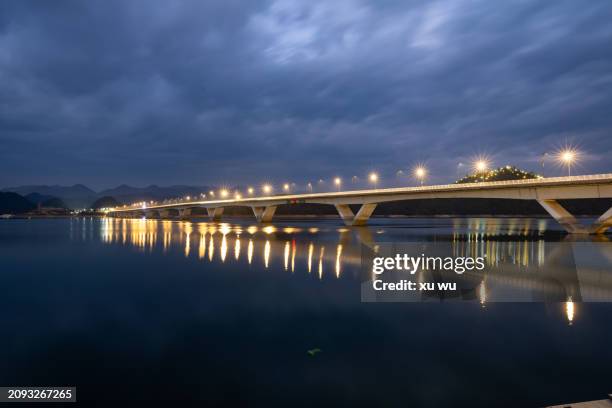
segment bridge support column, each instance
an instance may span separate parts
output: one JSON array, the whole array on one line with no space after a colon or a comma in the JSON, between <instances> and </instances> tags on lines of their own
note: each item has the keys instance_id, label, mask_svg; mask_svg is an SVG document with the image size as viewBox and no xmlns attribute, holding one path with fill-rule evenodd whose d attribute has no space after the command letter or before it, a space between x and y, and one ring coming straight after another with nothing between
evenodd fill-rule
<instances>
[{"instance_id":1,"label":"bridge support column","mask_svg":"<svg viewBox=\"0 0 612 408\"><path fill-rule=\"evenodd\" d=\"M601 234L605 233L608 228L612 227L612 206L600 217L595 222L592 227L591 232L597 234Z\"/></svg>"},{"instance_id":2,"label":"bridge support column","mask_svg":"<svg viewBox=\"0 0 612 408\"><path fill-rule=\"evenodd\" d=\"M252 209L255 216L258 222L268 223L271 222L275 212L277 206L256 207L254 206L253 205Z\"/></svg>"},{"instance_id":3,"label":"bridge support column","mask_svg":"<svg viewBox=\"0 0 612 408\"><path fill-rule=\"evenodd\" d=\"M348 204L336 204L335 206L341 218L342 218L346 225L351 226L356 226L365 225L377 206L377 203L368 203L362 205L355 216Z\"/></svg>"},{"instance_id":4,"label":"bridge support column","mask_svg":"<svg viewBox=\"0 0 612 408\"><path fill-rule=\"evenodd\" d=\"M207 208L207 212L209 217L212 221L220 221L223 213L224 208L222 207L217 207L215 208Z\"/></svg>"},{"instance_id":5,"label":"bridge support column","mask_svg":"<svg viewBox=\"0 0 612 408\"><path fill-rule=\"evenodd\" d=\"M179 214L179 218L185 218L191 216L192 212L192 210L193 209L189 208L178 209Z\"/></svg>"},{"instance_id":6,"label":"bridge support column","mask_svg":"<svg viewBox=\"0 0 612 408\"><path fill-rule=\"evenodd\" d=\"M578 222L575 217L571 214L562 206L555 200L538 200L539 204L569 233L573 233L586 234L590 232L590 231Z\"/></svg>"}]
</instances>

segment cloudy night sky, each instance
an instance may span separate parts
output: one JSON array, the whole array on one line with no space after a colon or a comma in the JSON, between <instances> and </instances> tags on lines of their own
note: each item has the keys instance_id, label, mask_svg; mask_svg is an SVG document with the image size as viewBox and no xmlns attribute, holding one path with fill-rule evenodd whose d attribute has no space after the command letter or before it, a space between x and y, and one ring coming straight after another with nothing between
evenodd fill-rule
<instances>
[{"instance_id":1,"label":"cloudy night sky","mask_svg":"<svg viewBox=\"0 0 612 408\"><path fill-rule=\"evenodd\" d=\"M585 151L577 173L612 172L612 3L608 1L429 1L239 1L37 1L7 0L0 5L0 187L28 184L85 184L98 190L124 183L140 186L151 184L237 184L294 181L298 184L338 175L347 178L377 170L389 185L397 170L409 171L418 162L428 165L431 182L452 181L466 172L465 166L478 154L488 154L495 165L513 164L550 175L564 174L550 162L542 169L541 156L569 142Z\"/></svg>"}]
</instances>

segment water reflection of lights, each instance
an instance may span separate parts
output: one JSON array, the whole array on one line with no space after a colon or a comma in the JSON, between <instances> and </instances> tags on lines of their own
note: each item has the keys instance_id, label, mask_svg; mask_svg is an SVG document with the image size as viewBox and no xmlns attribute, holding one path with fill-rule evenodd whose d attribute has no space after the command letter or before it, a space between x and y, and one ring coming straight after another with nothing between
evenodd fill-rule
<instances>
[{"instance_id":1,"label":"water reflection of lights","mask_svg":"<svg viewBox=\"0 0 612 408\"><path fill-rule=\"evenodd\" d=\"M336 256L335 267L336 277L340 277L341 269L341 259L343 246L340 244L337 245Z\"/></svg>"},{"instance_id":2,"label":"water reflection of lights","mask_svg":"<svg viewBox=\"0 0 612 408\"><path fill-rule=\"evenodd\" d=\"M239 260L240 256L241 246L241 242L239 236L237 236L235 242L234 250L235 256L235 260Z\"/></svg>"},{"instance_id":3,"label":"water reflection of lights","mask_svg":"<svg viewBox=\"0 0 612 408\"><path fill-rule=\"evenodd\" d=\"M479 298L481 306L484 307L487 300L486 295L486 286L485 281L483 278L479 287Z\"/></svg>"},{"instance_id":4,"label":"water reflection of lights","mask_svg":"<svg viewBox=\"0 0 612 408\"><path fill-rule=\"evenodd\" d=\"M361 261L358 243L365 242L377 253L378 245L365 235L360 235L352 230L343 228L323 229L327 233L336 234L337 241L318 240L311 236L312 232L305 228L284 227L276 229L251 227L203 222L183 222L134 219L118 219L106 218L100 220L99 238L103 243L125 244L147 252L156 250L190 256L190 252L197 252L197 258L204 262L241 262L262 265L266 268L281 266L279 270L314 273L317 279L330 278L339 279L348 271L357 272ZM539 268L549 264L555 248L536 235L518 239L495 235L499 226L476 223L468 233L454 233L448 243L454 257L485 256L487 267L502 271L501 275L488 273L478 276L474 287L477 301L483 306L498 298L501 289L510 286L517 289L541 291L546 290ZM576 318L575 296L563 303L567 321L571 324ZM82 225L76 222L72 239L81 239ZM87 220L84 235L88 240L94 225ZM515 232L521 226L520 231L525 231L521 220L504 225L514 225ZM241 236L248 232L247 248L241 249ZM419 273L417 281L428 279ZM245 251L244 259L240 261L240 255ZM215 260L214 251L220 254ZM392 230L387 230L390 237ZM235 254L227 254L228 250Z\"/></svg>"},{"instance_id":5,"label":"water reflection of lights","mask_svg":"<svg viewBox=\"0 0 612 408\"><path fill-rule=\"evenodd\" d=\"M249 239L247 254L248 258L248 263L249 265L252 263L254 246L253 245L253 240L251 239Z\"/></svg>"},{"instance_id":6,"label":"water reflection of lights","mask_svg":"<svg viewBox=\"0 0 612 408\"><path fill-rule=\"evenodd\" d=\"M566 302L565 303L565 309L566 315L568 322L569 326L573 324L573 322L575 314L575 305L570 296Z\"/></svg>"},{"instance_id":7,"label":"water reflection of lights","mask_svg":"<svg viewBox=\"0 0 612 408\"><path fill-rule=\"evenodd\" d=\"M287 270L288 270L289 266L290 246L290 242L288 241L286 241L284 247L284 269Z\"/></svg>"},{"instance_id":8,"label":"water reflection of lights","mask_svg":"<svg viewBox=\"0 0 612 408\"><path fill-rule=\"evenodd\" d=\"M318 268L318 274L320 279L322 278L323 274L323 259L325 250L325 246L321 246L320 251L319 261Z\"/></svg>"},{"instance_id":9,"label":"water reflection of lights","mask_svg":"<svg viewBox=\"0 0 612 408\"><path fill-rule=\"evenodd\" d=\"M209 261L211 261L213 260L214 252L214 237L212 233L211 233L209 241L208 255Z\"/></svg>"},{"instance_id":10,"label":"water reflection of lights","mask_svg":"<svg viewBox=\"0 0 612 408\"><path fill-rule=\"evenodd\" d=\"M222 263L223 261L224 263L226 258L227 252L227 239L225 234L222 235L221 248L220 255Z\"/></svg>"},{"instance_id":11,"label":"water reflection of lights","mask_svg":"<svg viewBox=\"0 0 612 408\"><path fill-rule=\"evenodd\" d=\"M308 273L311 273L312 269L312 259L314 250L314 246L311 242L308 247L308 259L307 263L308 269Z\"/></svg>"},{"instance_id":12,"label":"water reflection of lights","mask_svg":"<svg viewBox=\"0 0 612 408\"><path fill-rule=\"evenodd\" d=\"M270 241L268 240L265 241L264 252L264 262L265 268L268 268L269 264L270 252Z\"/></svg>"},{"instance_id":13,"label":"water reflection of lights","mask_svg":"<svg viewBox=\"0 0 612 408\"><path fill-rule=\"evenodd\" d=\"M198 257L199 259L203 259L205 255L206 247L206 234L202 234L201 232L200 236L200 240L198 253Z\"/></svg>"}]
</instances>

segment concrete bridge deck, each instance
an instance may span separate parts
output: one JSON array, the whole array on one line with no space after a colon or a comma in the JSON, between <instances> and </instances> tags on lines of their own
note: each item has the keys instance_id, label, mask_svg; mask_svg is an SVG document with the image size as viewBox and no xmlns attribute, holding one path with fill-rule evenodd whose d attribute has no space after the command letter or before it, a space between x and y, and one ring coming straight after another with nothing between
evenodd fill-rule
<instances>
[{"instance_id":1,"label":"concrete bridge deck","mask_svg":"<svg viewBox=\"0 0 612 408\"><path fill-rule=\"evenodd\" d=\"M612 207L607 211L591 226L582 226L574 216L559 204L558 200L571 199L612 198L612 174L603 174L491 182L391 188L300 194L291 194L209 200L190 200L156 203L148 205L119 207L109 210L108 214L114 216L157 213L161 216L167 216L170 210L178 210L181 217L190 216L192 208L206 208L211 219L218 220L222 217L224 207L242 206L251 208L256 219L261 222L271 222L278 205L310 203L334 205L346 225L364 225L370 217L378 204L385 202L419 199L460 198L485 198L535 200L570 233L604 233L612 224ZM353 213L349 205L362 205L357 213Z\"/></svg>"}]
</instances>

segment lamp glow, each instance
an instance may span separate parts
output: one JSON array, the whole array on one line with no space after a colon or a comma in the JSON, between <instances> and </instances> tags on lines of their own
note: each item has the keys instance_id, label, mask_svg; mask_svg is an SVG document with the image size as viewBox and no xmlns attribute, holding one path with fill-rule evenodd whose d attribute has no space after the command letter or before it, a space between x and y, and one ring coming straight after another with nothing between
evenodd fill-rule
<instances>
[{"instance_id":1,"label":"lamp glow","mask_svg":"<svg viewBox=\"0 0 612 408\"><path fill-rule=\"evenodd\" d=\"M422 166L417 166L414 170L414 176L419 180L421 185L423 185L425 177L426 177L427 173L426 169Z\"/></svg>"}]
</instances>

